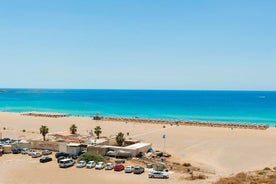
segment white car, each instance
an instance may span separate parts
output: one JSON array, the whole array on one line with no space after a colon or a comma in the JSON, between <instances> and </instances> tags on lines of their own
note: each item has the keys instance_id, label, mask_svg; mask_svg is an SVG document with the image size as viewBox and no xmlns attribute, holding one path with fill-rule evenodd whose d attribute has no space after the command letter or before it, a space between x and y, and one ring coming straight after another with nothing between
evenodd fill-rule
<instances>
[{"instance_id":1,"label":"white car","mask_svg":"<svg viewBox=\"0 0 276 184\"><path fill-rule=\"evenodd\" d=\"M31 156L33 158L37 158L42 156L42 154L38 152L33 152Z\"/></svg>"},{"instance_id":2,"label":"white car","mask_svg":"<svg viewBox=\"0 0 276 184\"><path fill-rule=\"evenodd\" d=\"M86 164L86 168L91 168L95 167L96 163L95 161L90 161Z\"/></svg>"},{"instance_id":3,"label":"white car","mask_svg":"<svg viewBox=\"0 0 276 184\"><path fill-rule=\"evenodd\" d=\"M105 166L104 162L98 162L95 167L95 169L103 169Z\"/></svg>"},{"instance_id":4,"label":"white car","mask_svg":"<svg viewBox=\"0 0 276 184\"><path fill-rule=\"evenodd\" d=\"M114 167L115 166L111 163L107 163L105 167L105 170L112 170Z\"/></svg>"},{"instance_id":5,"label":"white car","mask_svg":"<svg viewBox=\"0 0 276 184\"><path fill-rule=\"evenodd\" d=\"M78 168L82 168L86 166L86 161L82 160L78 162L76 166Z\"/></svg>"},{"instance_id":6,"label":"white car","mask_svg":"<svg viewBox=\"0 0 276 184\"><path fill-rule=\"evenodd\" d=\"M125 169L125 173L132 173L134 169L134 166L126 166Z\"/></svg>"},{"instance_id":7,"label":"white car","mask_svg":"<svg viewBox=\"0 0 276 184\"><path fill-rule=\"evenodd\" d=\"M59 161L59 166L60 168L64 168L69 167L74 165L75 161L71 159L65 158L67 159L63 159Z\"/></svg>"},{"instance_id":8,"label":"white car","mask_svg":"<svg viewBox=\"0 0 276 184\"><path fill-rule=\"evenodd\" d=\"M28 154L29 152L29 148L22 148L21 153L22 154Z\"/></svg>"},{"instance_id":9,"label":"white car","mask_svg":"<svg viewBox=\"0 0 276 184\"><path fill-rule=\"evenodd\" d=\"M36 152L35 150L28 150L27 154L30 156L32 156L32 154Z\"/></svg>"},{"instance_id":10,"label":"white car","mask_svg":"<svg viewBox=\"0 0 276 184\"><path fill-rule=\"evenodd\" d=\"M149 173L148 177L151 178L159 178L168 179L169 178L169 174L167 172L159 171L153 171Z\"/></svg>"}]
</instances>

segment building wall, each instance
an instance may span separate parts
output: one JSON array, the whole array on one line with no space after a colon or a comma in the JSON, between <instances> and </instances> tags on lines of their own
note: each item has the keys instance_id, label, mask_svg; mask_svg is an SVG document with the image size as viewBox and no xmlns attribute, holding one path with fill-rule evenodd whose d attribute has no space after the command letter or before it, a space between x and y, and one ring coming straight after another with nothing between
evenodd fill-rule
<instances>
[{"instance_id":1,"label":"building wall","mask_svg":"<svg viewBox=\"0 0 276 184\"><path fill-rule=\"evenodd\" d=\"M19 149L26 148L30 148L31 147L31 143L27 142L18 142L20 143L15 143L11 144L12 148L13 149L18 148Z\"/></svg>"},{"instance_id":2,"label":"building wall","mask_svg":"<svg viewBox=\"0 0 276 184\"><path fill-rule=\"evenodd\" d=\"M58 145L58 151L61 152L66 152L67 154L67 143L61 142L58 143L59 147Z\"/></svg>"},{"instance_id":3,"label":"building wall","mask_svg":"<svg viewBox=\"0 0 276 184\"><path fill-rule=\"evenodd\" d=\"M57 142L47 141L31 141L31 142L30 148L32 149L36 149L43 150L45 149L53 151L59 151L59 144Z\"/></svg>"},{"instance_id":4,"label":"building wall","mask_svg":"<svg viewBox=\"0 0 276 184\"><path fill-rule=\"evenodd\" d=\"M116 151L121 150L128 152L130 152L132 157L134 157L140 152L146 153L151 147L151 144L147 145L146 145L142 147L134 148L123 147L115 146L91 146L87 147L87 151L90 152L96 152L102 155L105 155L107 151L112 150Z\"/></svg>"},{"instance_id":5,"label":"building wall","mask_svg":"<svg viewBox=\"0 0 276 184\"><path fill-rule=\"evenodd\" d=\"M72 147L67 145L67 151L66 152L72 155L79 155L81 151L81 148L79 147L74 147L76 146Z\"/></svg>"}]
</instances>

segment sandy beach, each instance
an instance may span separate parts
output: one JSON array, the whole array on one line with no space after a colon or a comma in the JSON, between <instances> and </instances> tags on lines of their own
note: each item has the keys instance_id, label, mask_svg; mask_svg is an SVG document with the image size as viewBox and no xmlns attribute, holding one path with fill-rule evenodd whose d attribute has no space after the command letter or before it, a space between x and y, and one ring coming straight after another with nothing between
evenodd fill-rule
<instances>
[{"instance_id":1,"label":"sandy beach","mask_svg":"<svg viewBox=\"0 0 276 184\"><path fill-rule=\"evenodd\" d=\"M167 125L164 129L162 124L157 124L125 122L94 120L88 117L69 117L55 118L41 117L23 116L18 113L0 112L0 126L2 133L2 137L8 137L16 139L43 139L38 130L41 125L45 125L49 127L50 133L64 131L68 130L71 124L76 124L78 128L78 133L85 135L96 126L101 126L103 132L101 136L109 137L120 132L129 132L129 137L152 143L153 148L170 153L175 160L180 163L189 162L193 165L198 166L213 174L206 180L191 182L192 183L210 183L220 177L227 176L243 171L248 171L276 166L276 159L275 155L276 149L276 128L269 128L265 130L247 129L237 129L213 127L204 127ZM42 165L36 160L28 158L23 155L3 155L0 159L0 166L3 171L0 175L0 183L75 183L79 181L83 183L90 183L92 180L101 183L129 183L130 180L133 183L184 183L181 179L181 173L173 173L169 180L149 180L146 173L142 176L126 175L124 173L104 172L99 172L72 168L64 170L58 168L57 164L53 162ZM161 139L165 133L166 139ZM26 132L21 131L25 128Z\"/></svg>"}]
</instances>

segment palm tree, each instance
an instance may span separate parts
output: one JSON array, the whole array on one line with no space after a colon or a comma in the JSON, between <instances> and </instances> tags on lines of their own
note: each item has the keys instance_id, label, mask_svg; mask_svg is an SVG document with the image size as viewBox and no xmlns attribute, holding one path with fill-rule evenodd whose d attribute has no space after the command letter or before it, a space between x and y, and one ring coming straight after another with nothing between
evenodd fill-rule
<instances>
[{"instance_id":1,"label":"palm tree","mask_svg":"<svg viewBox=\"0 0 276 184\"><path fill-rule=\"evenodd\" d=\"M94 129L94 133L97 135L97 139L99 139L100 134L102 133L101 128L100 126L96 126Z\"/></svg>"},{"instance_id":2,"label":"palm tree","mask_svg":"<svg viewBox=\"0 0 276 184\"><path fill-rule=\"evenodd\" d=\"M43 138L44 142L45 140L46 133L47 135L49 132L49 128L46 126L42 125L40 128L40 134L42 134Z\"/></svg>"},{"instance_id":3,"label":"palm tree","mask_svg":"<svg viewBox=\"0 0 276 184\"><path fill-rule=\"evenodd\" d=\"M125 140L124 135L122 132L119 132L116 136L116 141L118 144L118 145L122 146Z\"/></svg>"},{"instance_id":4,"label":"palm tree","mask_svg":"<svg viewBox=\"0 0 276 184\"><path fill-rule=\"evenodd\" d=\"M74 124L73 123L70 127L70 131L73 135L74 134L77 132L77 126Z\"/></svg>"}]
</instances>

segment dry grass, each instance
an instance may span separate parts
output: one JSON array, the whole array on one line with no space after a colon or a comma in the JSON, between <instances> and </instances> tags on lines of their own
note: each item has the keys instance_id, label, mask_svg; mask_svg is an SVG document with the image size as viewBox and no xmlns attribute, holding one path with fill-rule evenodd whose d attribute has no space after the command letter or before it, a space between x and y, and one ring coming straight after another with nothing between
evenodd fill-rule
<instances>
[{"instance_id":1,"label":"dry grass","mask_svg":"<svg viewBox=\"0 0 276 184\"><path fill-rule=\"evenodd\" d=\"M276 173L275 169L274 171L268 168L265 168L265 169L257 171L245 173L239 173L236 175L232 177L222 178L218 181L213 184L276 184Z\"/></svg>"}]
</instances>

